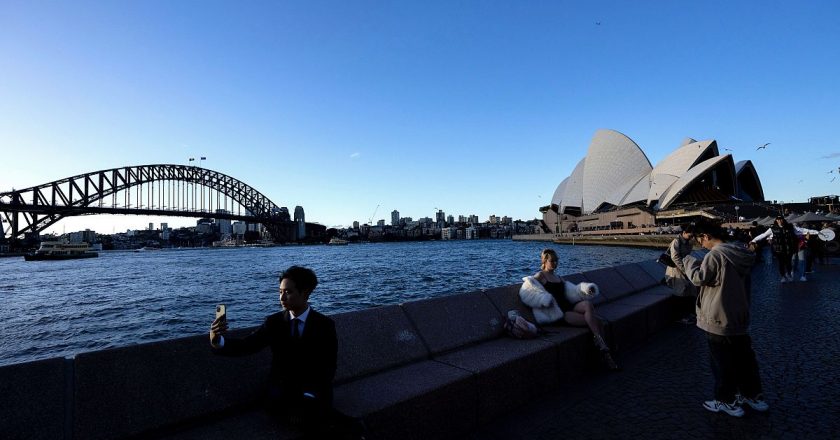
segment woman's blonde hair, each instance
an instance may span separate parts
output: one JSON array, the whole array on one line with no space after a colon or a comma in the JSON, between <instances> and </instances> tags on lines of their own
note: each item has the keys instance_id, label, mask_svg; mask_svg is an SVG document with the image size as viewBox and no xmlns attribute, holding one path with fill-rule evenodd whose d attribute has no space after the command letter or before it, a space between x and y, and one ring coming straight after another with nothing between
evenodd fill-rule
<instances>
[{"instance_id":1,"label":"woman's blonde hair","mask_svg":"<svg viewBox=\"0 0 840 440\"><path fill-rule=\"evenodd\" d=\"M545 263L549 256L552 257L556 262L558 259L557 253L552 249L548 248L542 250L541 255L541 270L545 270Z\"/></svg>"}]
</instances>

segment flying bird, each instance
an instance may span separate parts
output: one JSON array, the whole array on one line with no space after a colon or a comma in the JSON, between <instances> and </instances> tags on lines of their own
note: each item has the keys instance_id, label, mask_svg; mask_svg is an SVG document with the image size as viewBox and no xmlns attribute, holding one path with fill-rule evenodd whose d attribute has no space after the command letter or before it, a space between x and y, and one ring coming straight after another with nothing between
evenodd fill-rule
<instances>
[{"instance_id":1,"label":"flying bird","mask_svg":"<svg viewBox=\"0 0 840 440\"><path fill-rule=\"evenodd\" d=\"M837 177L833 177L830 182L833 182L836 178Z\"/></svg>"},{"instance_id":2,"label":"flying bird","mask_svg":"<svg viewBox=\"0 0 840 440\"><path fill-rule=\"evenodd\" d=\"M602 22L598 21L594 23L596 24L595 25L599 26L602 24L600 23Z\"/></svg>"},{"instance_id":3,"label":"flying bird","mask_svg":"<svg viewBox=\"0 0 840 440\"><path fill-rule=\"evenodd\" d=\"M757 147L756 151L761 149L765 149L769 144L770 146L770 143L766 143L761 146Z\"/></svg>"},{"instance_id":4,"label":"flying bird","mask_svg":"<svg viewBox=\"0 0 840 440\"><path fill-rule=\"evenodd\" d=\"M803 181L804 180L799 180L798 184L799 183L802 183Z\"/></svg>"},{"instance_id":5,"label":"flying bird","mask_svg":"<svg viewBox=\"0 0 840 440\"><path fill-rule=\"evenodd\" d=\"M734 151L732 149L728 148L724 148L725 151Z\"/></svg>"}]
</instances>

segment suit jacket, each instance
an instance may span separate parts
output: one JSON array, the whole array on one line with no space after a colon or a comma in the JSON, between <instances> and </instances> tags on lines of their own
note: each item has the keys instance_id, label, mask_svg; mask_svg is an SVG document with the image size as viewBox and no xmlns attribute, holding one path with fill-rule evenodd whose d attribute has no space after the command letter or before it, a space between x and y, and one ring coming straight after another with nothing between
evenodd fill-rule
<instances>
[{"instance_id":1,"label":"suit jacket","mask_svg":"<svg viewBox=\"0 0 840 440\"><path fill-rule=\"evenodd\" d=\"M272 360L269 381L271 387L289 398L300 398L304 392L312 393L318 399L327 402L332 402L332 382L336 371L337 355L337 339L334 321L311 308L301 338L293 338L289 311L282 311L268 316L260 327L244 338L225 338L224 347L213 349L214 353L227 356L241 356L256 353L268 346L272 351Z\"/></svg>"}]
</instances>

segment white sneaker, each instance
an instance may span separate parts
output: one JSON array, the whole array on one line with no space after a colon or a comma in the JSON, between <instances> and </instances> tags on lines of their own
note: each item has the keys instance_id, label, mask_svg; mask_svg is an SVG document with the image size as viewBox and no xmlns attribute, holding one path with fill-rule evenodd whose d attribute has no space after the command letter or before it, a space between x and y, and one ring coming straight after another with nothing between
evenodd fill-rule
<instances>
[{"instance_id":1,"label":"white sneaker","mask_svg":"<svg viewBox=\"0 0 840 440\"><path fill-rule=\"evenodd\" d=\"M803 281L801 282L807 281L807 279L805 275L801 276L801 277L799 281Z\"/></svg>"},{"instance_id":2,"label":"white sneaker","mask_svg":"<svg viewBox=\"0 0 840 440\"><path fill-rule=\"evenodd\" d=\"M740 405L747 404L754 410L761 412L765 412L769 410L769 406L763 398L761 394L757 395L754 399L747 398L739 394L736 397L736 402Z\"/></svg>"},{"instance_id":3,"label":"white sneaker","mask_svg":"<svg viewBox=\"0 0 840 440\"><path fill-rule=\"evenodd\" d=\"M741 417L745 414L743 410L738 404L737 398L732 404L729 404L715 400L706 401L703 403L703 407L708 410L712 412L718 412L722 411L731 416L736 417Z\"/></svg>"},{"instance_id":4,"label":"white sneaker","mask_svg":"<svg viewBox=\"0 0 840 440\"><path fill-rule=\"evenodd\" d=\"M788 280L786 276L782 276L784 277L781 277L780 282L781 283L783 284L788 282Z\"/></svg>"}]
</instances>

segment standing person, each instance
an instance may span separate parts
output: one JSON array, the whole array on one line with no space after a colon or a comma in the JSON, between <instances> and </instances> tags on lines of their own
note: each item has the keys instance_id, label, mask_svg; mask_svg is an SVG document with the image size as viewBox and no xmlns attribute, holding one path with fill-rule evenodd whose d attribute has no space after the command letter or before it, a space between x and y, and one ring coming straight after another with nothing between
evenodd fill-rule
<instances>
[{"instance_id":1,"label":"standing person","mask_svg":"<svg viewBox=\"0 0 840 440\"><path fill-rule=\"evenodd\" d=\"M799 237L808 232L816 234L820 231L817 231L795 227L791 224L782 216L777 216L774 224L768 230L752 239L750 243L758 243L765 239L770 238L772 241L772 247L778 259L779 269L781 277L780 283L792 282L794 279L793 264L794 258L798 256L799 246ZM807 281L803 273L800 281Z\"/></svg>"},{"instance_id":2,"label":"standing person","mask_svg":"<svg viewBox=\"0 0 840 440\"><path fill-rule=\"evenodd\" d=\"M666 284L674 290L675 295L679 298L678 303L678 309L682 318L681 322L688 324L693 321L696 295L696 287L687 279L683 258L691 253L693 248L694 228L691 224L683 227L681 232L670 244L668 248L668 253L674 263L674 267L668 266L665 272L666 280Z\"/></svg>"},{"instance_id":3,"label":"standing person","mask_svg":"<svg viewBox=\"0 0 840 440\"><path fill-rule=\"evenodd\" d=\"M741 245L725 242L727 235L719 226L706 225L697 227L696 234L698 243L709 251L701 262L689 254L685 259L687 274L692 283L700 287L696 309L697 327L706 332L712 372L714 376L714 399L703 403L704 408L713 412L722 412L740 418L744 413L742 406L746 404L757 411L766 411L770 408L763 398L758 366L749 333L750 305L748 279L755 256Z\"/></svg>"},{"instance_id":4,"label":"standing person","mask_svg":"<svg viewBox=\"0 0 840 440\"><path fill-rule=\"evenodd\" d=\"M337 421L340 416L332 408L333 390L332 385L337 363L337 338L334 321L311 308L308 301L318 282L315 272L307 268L292 265L279 276L279 300L284 310L268 316L260 327L244 338L226 338L224 334L228 328L225 314L216 318L210 328L210 341L213 353L224 356L241 356L256 353L269 346L272 352L272 357L266 401L267 410L277 416L295 423L301 423L305 433L316 438L326 434L331 422Z\"/></svg>"},{"instance_id":5,"label":"standing person","mask_svg":"<svg viewBox=\"0 0 840 440\"><path fill-rule=\"evenodd\" d=\"M566 295L567 291L578 295L589 296L595 296L598 292L597 284L581 282L578 286L555 275L559 257L553 249L544 249L541 253L541 270L532 277L545 289L539 289L552 295L547 301L543 301L539 292L531 292L526 289L520 290L520 297L526 305L534 308L535 318L539 315L550 318L546 319L538 319L538 323L545 324L555 319L562 319L570 325L579 327L588 326L593 333L593 341L601 353L602 359L607 368L613 371L621 370L614 360L608 347L603 337L604 333L601 321L595 314L594 306L590 301L584 300L574 303L568 300Z\"/></svg>"}]
</instances>

